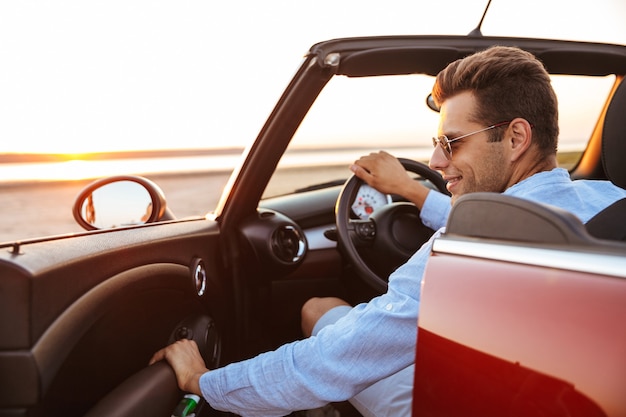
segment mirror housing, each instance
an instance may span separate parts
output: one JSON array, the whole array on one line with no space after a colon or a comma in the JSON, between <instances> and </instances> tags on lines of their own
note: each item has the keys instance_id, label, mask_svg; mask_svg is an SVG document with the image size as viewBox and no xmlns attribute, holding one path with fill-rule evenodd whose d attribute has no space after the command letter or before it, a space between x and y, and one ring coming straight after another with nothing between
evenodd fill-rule
<instances>
[{"instance_id":1,"label":"mirror housing","mask_svg":"<svg viewBox=\"0 0 626 417\"><path fill-rule=\"evenodd\" d=\"M86 186L78 195L72 209L74 218L80 226L87 230L97 230L144 224L167 220L171 220L175 218L167 208L165 197L161 189L153 182L143 177L135 176L114 176L97 180Z\"/></svg>"},{"instance_id":2,"label":"mirror housing","mask_svg":"<svg viewBox=\"0 0 626 417\"><path fill-rule=\"evenodd\" d=\"M428 107L435 112L439 113L440 111L440 107L436 104L432 95L432 93L429 93L427 96L426 101L427 107Z\"/></svg>"}]
</instances>

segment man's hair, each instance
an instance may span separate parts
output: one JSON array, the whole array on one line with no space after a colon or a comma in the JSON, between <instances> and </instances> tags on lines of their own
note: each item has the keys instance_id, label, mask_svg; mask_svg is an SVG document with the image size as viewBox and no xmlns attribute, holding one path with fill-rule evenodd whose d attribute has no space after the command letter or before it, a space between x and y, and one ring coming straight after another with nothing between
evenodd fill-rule
<instances>
[{"instance_id":1,"label":"man's hair","mask_svg":"<svg viewBox=\"0 0 626 417\"><path fill-rule=\"evenodd\" d=\"M477 99L477 108L469 118L486 126L520 117L526 119L533 127L533 141L543 153L548 154L556 153L559 130L557 98L551 85L551 80L544 66L533 54L515 47L494 46L453 62L438 74L432 92L435 103L440 106L447 99L465 91L471 91ZM501 129L489 138L494 141L502 140Z\"/></svg>"}]
</instances>

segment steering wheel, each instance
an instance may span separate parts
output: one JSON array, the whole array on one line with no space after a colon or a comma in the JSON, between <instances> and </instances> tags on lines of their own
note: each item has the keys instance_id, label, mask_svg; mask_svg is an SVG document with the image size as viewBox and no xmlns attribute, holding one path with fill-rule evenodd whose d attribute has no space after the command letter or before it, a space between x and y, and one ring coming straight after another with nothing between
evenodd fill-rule
<instances>
[{"instance_id":1,"label":"steering wheel","mask_svg":"<svg viewBox=\"0 0 626 417\"><path fill-rule=\"evenodd\" d=\"M392 271L405 262L430 238L434 231L422 224L419 215L419 210L414 204L406 202L395 202L374 210L368 220L359 220L351 218L351 206L363 181L353 174L345 183L340 193L335 207L336 227L339 246L355 269L359 277L381 294L387 290L387 278ZM431 182L437 190L447 195L446 182L438 172L431 169L425 164L410 159L398 158L405 170L412 172Z\"/></svg>"}]
</instances>

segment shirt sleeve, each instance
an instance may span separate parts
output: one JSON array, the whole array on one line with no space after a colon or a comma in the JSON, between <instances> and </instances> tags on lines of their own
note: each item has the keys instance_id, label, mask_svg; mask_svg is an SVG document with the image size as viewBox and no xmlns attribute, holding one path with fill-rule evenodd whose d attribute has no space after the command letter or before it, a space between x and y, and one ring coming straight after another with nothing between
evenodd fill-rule
<instances>
[{"instance_id":1,"label":"shirt sleeve","mask_svg":"<svg viewBox=\"0 0 626 417\"><path fill-rule=\"evenodd\" d=\"M434 230L438 230L446 225L449 213L451 209L451 198L445 194L435 191L430 191L427 196L420 213L420 217L424 225Z\"/></svg>"},{"instance_id":2,"label":"shirt sleeve","mask_svg":"<svg viewBox=\"0 0 626 417\"><path fill-rule=\"evenodd\" d=\"M400 267L390 276L388 292L366 303L355 306L349 313L333 324L326 326L315 336L285 345L274 351L264 353L252 359L231 364L219 369L207 372L199 379L203 395L212 407L218 410L230 411L243 416L282 416L294 411L320 407L330 402L347 400L370 385L406 367L414 362L417 331L417 320L422 276L436 233L408 262Z\"/></svg>"}]
</instances>

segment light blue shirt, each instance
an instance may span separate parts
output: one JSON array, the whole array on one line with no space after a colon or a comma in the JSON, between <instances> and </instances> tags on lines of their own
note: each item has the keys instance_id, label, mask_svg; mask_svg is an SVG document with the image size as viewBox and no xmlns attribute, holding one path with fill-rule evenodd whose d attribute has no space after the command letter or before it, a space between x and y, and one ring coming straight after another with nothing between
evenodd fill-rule
<instances>
[{"instance_id":1,"label":"light blue shirt","mask_svg":"<svg viewBox=\"0 0 626 417\"><path fill-rule=\"evenodd\" d=\"M349 399L373 383L401 370L414 362L421 283L426 263L430 255L433 239L440 234L439 230L429 241L389 277L388 291L366 303L358 305L334 324L325 327L315 336L285 345L274 351L206 373L199 379L204 398L216 409L230 411L243 416L283 416L293 411L320 407L328 403ZM557 168L531 176L506 190L505 194L556 206L571 212L585 222L616 200L626 197L626 191L606 181L572 181L567 170ZM430 192L421 212L423 222L436 230L444 227L450 208L450 199L442 194Z\"/></svg>"}]
</instances>

